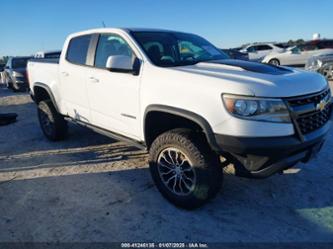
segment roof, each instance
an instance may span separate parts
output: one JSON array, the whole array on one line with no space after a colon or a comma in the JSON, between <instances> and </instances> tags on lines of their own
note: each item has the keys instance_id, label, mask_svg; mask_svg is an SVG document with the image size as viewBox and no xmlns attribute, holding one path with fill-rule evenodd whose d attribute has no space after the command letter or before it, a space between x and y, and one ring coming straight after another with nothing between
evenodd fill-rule
<instances>
[{"instance_id":1,"label":"roof","mask_svg":"<svg viewBox=\"0 0 333 249\"><path fill-rule=\"evenodd\" d=\"M123 30L131 32L180 32L182 31L178 31L172 30L164 29L148 28L123 28Z\"/></svg>"},{"instance_id":2,"label":"roof","mask_svg":"<svg viewBox=\"0 0 333 249\"><path fill-rule=\"evenodd\" d=\"M181 31L176 31L164 29L145 28L118 28L104 27L106 28L101 28L86 30L74 33L69 36L72 37L73 37L86 34L97 33L117 32L123 32L128 33L133 31L134 32L175 32L184 33Z\"/></svg>"}]
</instances>

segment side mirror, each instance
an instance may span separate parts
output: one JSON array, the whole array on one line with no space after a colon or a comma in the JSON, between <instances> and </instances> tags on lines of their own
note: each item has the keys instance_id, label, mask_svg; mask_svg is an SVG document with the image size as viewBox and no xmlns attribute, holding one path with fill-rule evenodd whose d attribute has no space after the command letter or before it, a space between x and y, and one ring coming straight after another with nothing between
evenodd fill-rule
<instances>
[{"instance_id":1,"label":"side mirror","mask_svg":"<svg viewBox=\"0 0 333 249\"><path fill-rule=\"evenodd\" d=\"M109 56L106 63L106 67L109 71L113 72L126 73L131 73L134 75L139 75L140 70L141 66L141 61L137 58L133 59L135 60L133 61L132 57L123 55L112 55L114 56Z\"/></svg>"},{"instance_id":2,"label":"side mirror","mask_svg":"<svg viewBox=\"0 0 333 249\"><path fill-rule=\"evenodd\" d=\"M106 63L106 67L109 71L114 72L121 72L126 73L133 72L133 64L132 59L130 56L118 55L112 55L114 56L109 56Z\"/></svg>"}]
</instances>

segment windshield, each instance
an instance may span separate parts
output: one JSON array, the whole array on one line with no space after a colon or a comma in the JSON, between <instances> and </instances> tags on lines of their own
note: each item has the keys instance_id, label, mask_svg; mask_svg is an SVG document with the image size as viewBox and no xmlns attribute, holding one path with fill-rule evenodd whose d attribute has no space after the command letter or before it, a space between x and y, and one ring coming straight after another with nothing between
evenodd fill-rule
<instances>
[{"instance_id":1,"label":"windshield","mask_svg":"<svg viewBox=\"0 0 333 249\"><path fill-rule=\"evenodd\" d=\"M221 51L204 39L196 35L174 32L132 32L132 35L142 48L153 63L158 66L167 67L190 65L205 61L227 59L230 57Z\"/></svg>"},{"instance_id":2,"label":"windshield","mask_svg":"<svg viewBox=\"0 0 333 249\"><path fill-rule=\"evenodd\" d=\"M12 61L12 67L15 68L25 68L27 65L27 61L30 59L28 58L14 58Z\"/></svg>"}]
</instances>

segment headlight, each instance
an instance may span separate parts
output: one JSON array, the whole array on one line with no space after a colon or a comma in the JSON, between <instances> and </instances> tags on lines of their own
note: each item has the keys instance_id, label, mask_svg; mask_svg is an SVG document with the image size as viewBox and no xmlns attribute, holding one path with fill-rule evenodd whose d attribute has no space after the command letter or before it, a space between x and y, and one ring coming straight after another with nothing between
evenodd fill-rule
<instances>
[{"instance_id":1,"label":"headlight","mask_svg":"<svg viewBox=\"0 0 333 249\"><path fill-rule=\"evenodd\" d=\"M239 118L253 120L270 122L287 123L291 123L289 112L287 107L284 102L280 99L276 99L256 98L225 94L224 93L223 100L224 104L229 113Z\"/></svg>"}]
</instances>

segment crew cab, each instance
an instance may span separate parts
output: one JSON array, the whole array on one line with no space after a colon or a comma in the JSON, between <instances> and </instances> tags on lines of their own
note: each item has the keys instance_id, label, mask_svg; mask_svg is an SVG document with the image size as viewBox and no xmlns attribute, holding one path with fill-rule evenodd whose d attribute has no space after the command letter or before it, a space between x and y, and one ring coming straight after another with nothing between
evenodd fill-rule
<instances>
[{"instance_id":1,"label":"crew cab","mask_svg":"<svg viewBox=\"0 0 333 249\"><path fill-rule=\"evenodd\" d=\"M66 122L71 121L83 125L103 134L127 141L149 151L149 166L152 177L158 189L164 197L179 207L191 209L201 206L218 193L223 181L223 167L227 164L233 163L237 175L255 178L264 178L291 167L299 162L307 162L320 151L331 123L331 94L327 81L319 74L279 66L229 59L227 55L206 40L197 35L173 31L149 29L124 29L104 28L75 33L69 36L65 42L60 59L31 59L28 64L28 72L32 96L38 107L38 116L41 128L46 137L53 141L65 139L68 127Z\"/></svg>"}]
</instances>

